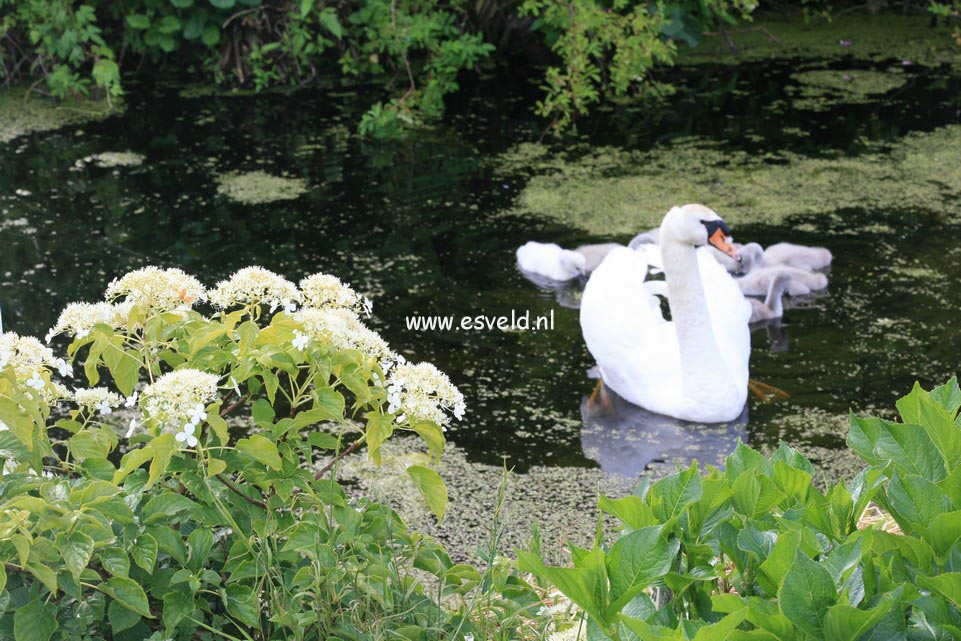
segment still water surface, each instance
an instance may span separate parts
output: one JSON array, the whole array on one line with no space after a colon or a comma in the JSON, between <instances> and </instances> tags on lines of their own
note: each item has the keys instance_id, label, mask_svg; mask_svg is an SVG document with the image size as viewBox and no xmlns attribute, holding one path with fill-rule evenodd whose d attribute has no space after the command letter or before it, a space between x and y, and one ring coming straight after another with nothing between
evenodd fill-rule
<instances>
[{"instance_id":1,"label":"still water surface","mask_svg":"<svg viewBox=\"0 0 961 641\"><path fill-rule=\"evenodd\" d=\"M591 360L580 335L576 310L560 305L554 292L529 283L516 271L513 249L530 238L570 245L628 238L607 238L509 212L527 178L497 171L498 155L539 135L526 85L491 78L455 100L445 126L400 142L369 142L352 135L359 108L352 93L183 98L169 86L135 88L125 115L94 124L20 138L0 146L0 299L5 329L43 336L64 303L98 299L112 277L147 263L181 267L212 283L244 265L259 264L295 279L318 270L337 274L376 301L372 326L410 359L433 361L459 385L469 402L469 414L448 434L473 460L514 465L595 466L582 447L582 429L589 454L617 448L620 430L638 429L625 409L610 420L590 414ZM961 350L961 225L930 209L907 211L850 210L776 225L744 224L734 230L739 241L767 244L783 240L828 246L836 255L828 291L789 311L773 345L764 329L753 334L752 377L790 393L788 401L749 404L748 423L718 436L713 447L726 448L732 436L775 445L779 439L830 448L842 446L846 411L884 411L918 379L931 386L958 372ZM682 67L672 72L681 91L656 108L627 108L601 113L584 127L590 144L645 149L681 136L709 139L752 152L786 149L814 156L839 149L856 154L862 146L958 122L958 81L935 70L911 68L911 81L875 102L814 110L780 108L794 60L725 67ZM255 169L307 179L311 189L297 200L251 206L231 202L216 192L218 174ZM407 331L404 320L408 315L509 315L513 311L554 315L554 329L540 332L456 331L430 333ZM143 166L111 169L75 163L90 154L124 149L145 155ZM678 441L672 424L658 438Z\"/></svg>"}]
</instances>

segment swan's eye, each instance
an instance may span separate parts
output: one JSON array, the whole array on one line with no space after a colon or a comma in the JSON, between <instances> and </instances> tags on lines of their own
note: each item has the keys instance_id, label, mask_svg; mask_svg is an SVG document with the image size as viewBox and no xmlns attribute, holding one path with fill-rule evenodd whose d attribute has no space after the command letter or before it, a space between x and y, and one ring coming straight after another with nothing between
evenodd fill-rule
<instances>
[{"instance_id":1,"label":"swan's eye","mask_svg":"<svg viewBox=\"0 0 961 641\"><path fill-rule=\"evenodd\" d=\"M733 235L730 229L722 219L718 219L716 220L704 220L700 221L706 229L709 238L715 234L717 230L721 230L726 237L731 237Z\"/></svg>"}]
</instances>

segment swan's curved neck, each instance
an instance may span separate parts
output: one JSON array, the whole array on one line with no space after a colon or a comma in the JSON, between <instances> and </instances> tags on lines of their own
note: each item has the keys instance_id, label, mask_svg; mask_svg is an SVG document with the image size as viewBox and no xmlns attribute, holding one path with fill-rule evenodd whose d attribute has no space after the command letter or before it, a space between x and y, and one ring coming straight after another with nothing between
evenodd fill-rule
<instances>
[{"instance_id":1,"label":"swan's curved neck","mask_svg":"<svg viewBox=\"0 0 961 641\"><path fill-rule=\"evenodd\" d=\"M695 247L664 238L661 245L665 277L667 284L669 305L679 344L684 397L697 396L698 390L707 385L713 386L718 384L726 373L727 369L716 343L709 310L698 266L698 260Z\"/></svg>"}]
</instances>

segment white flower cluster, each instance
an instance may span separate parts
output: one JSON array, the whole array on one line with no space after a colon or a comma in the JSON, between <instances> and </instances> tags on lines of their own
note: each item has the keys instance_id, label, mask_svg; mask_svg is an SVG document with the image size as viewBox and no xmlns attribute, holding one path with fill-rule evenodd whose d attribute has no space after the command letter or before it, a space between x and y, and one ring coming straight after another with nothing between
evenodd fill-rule
<instances>
[{"instance_id":1,"label":"white flower cluster","mask_svg":"<svg viewBox=\"0 0 961 641\"><path fill-rule=\"evenodd\" d=\"M74 401L83 409L90 413L98 412L102 415L107 415L111 413L113 409L120 406L123 401L121 396L103 387L98 387L86 389L82 388L74 390L72 396Z\"/></svg>"},{"instance_id":2,"label":"white flower cluster","mask_svg":"<svg viewBox=\"0 0 961 641\"><path fill-rule=\"evenodd\" d=\"M155 421L165 429L178 431L177 440L193 447L197 442L194 432L196 427L206 419L205 406L217 398L219 376L191 368L182 368L163 375L153 383L145 387L141 396L141 407L149 418Z\"/></svg>"},{"instance_id":3,"label":"white flower cluster","mask_svg":"<svg viewBox=\"0 0 961 641\"><path fill-rule=\"evenodd\" d=\"M200 281L179 269L173 268L163 269L153 266L149 266L128 273L120 278L112 281L105 292L105 298L110 302L121 298L130 303L144 305L156 310L164 312L190 306L206 299L206 292Z\"/></svg>"},{"instance_id":4,"label":"white flower cluster","mask_svg":"<svg viewBox=\"0 0 961 641\"><path fill-rule=\"evenodd\" d=\"M397 364L388 375L388 412L396 415L397 422L416 420L425 420L433 422L444 427L449 423L449 413L459 420L463 417L466 407L462 393L451 382L447 376L430 363L409 364L399 357Z\"/></svg>"},{"instance_id":5,"label":"white flower cluster","mask_svg":"<svg viewBox=\"0 0 961 641\"><path fill-rule=\"evenodd\" d=\"M303 336L305 332L307 338L330 344L339 349L353 349L379 360L393 355L386 341L378 334L364 325L355 313L348 309L339 308L329 309L319 309L308 307L294 313L294 319L302 325L304 332L295 334L296 347L301 350L307 344Z\"/></svg>"},{"instance_id":6,"label":"white flower cluster","mask_svg":"<svg viewBox=\"0 0 961 641\"><path fill-rule=\"evenodd\" d=\"M300 301L300 293L294 283L271 271L257 266L250 266L235 272L229 279L219 282L214 289L209 292L209 300L218 307L224 309L236 306L250 306L264 304L269 305L271 313L279 307L291 313Z\"/></svg>"},{"instance_id":7,"label":"white flower cluster","mask_svg":"<svg viewBox=\"0 0 961 641\"><path fill-rule=\"evenodd\" d=\"M368 298L359 294L349 286L345 284L338 278L329 274L317 273L302 279L299 284L303 299L305 305L319 309L335 309L340 308L347 309L370 316L372 309L372 303Z\"/></svg>"},{"instance_id":8,"label":"white flower cluster","mask_svg":"<svg viewBox=\"0 0 961 641\"><path fill-rule=\"evenodd\" d=\"M98 324L104 324L116 329L125 326L133 303L127 302L113 304L105 302L97 303L80 303L69 303L61 313L55 326L47 334L45 339L48 344L53 337L62 333L66 333L80 340L88 335L92 328Z\"/></svg>"},{"instance_id":9,"label":"white flower cluster","mask_svg":"<svg viewBox=\"0 0 961 641\"><path fill-rule=\"evenodd\" d=\"M0 371L8 366L13 368L16 379L41 396L49 404L59 399L70 398L70 392L61 385L50 381L46 370L56 369L62 377L73 376L72 366L63 359L54 356L53 351L34 337L22 336L12 332L0 334Z\"/></svg>"}]
</instances>

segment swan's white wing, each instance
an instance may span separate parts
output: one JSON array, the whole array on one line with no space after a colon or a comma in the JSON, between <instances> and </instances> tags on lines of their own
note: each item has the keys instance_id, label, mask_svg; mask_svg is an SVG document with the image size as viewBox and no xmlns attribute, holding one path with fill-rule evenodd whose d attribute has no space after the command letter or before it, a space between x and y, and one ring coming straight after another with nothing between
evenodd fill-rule
<instances>
[{"instance_id":1,"label":"swan's white wing","mask_svg":"<svg viewBox=\"0 0 961 641\"><path fill-rule=\"evenodd\" d=\"M718 251L710 247L702 247L697 251L699 271L704 289L716 341L722 357L739 387L746 387L749 375L748 371L750 352L750 333L748 325L751 314L751 306L745 299L737 283L710 253Z\"/></svg>"},{"instance_id":2,"label":"swan's white wing","mask_svg":"<svg viewBox=\"0 0 961 641\"><path fill-rule=\"evenodd\" d=\"M541 243L530 241L516 250L518 265L523 271L543 276L554 280L563 281L572 279L583 273L585 266L585 257L575 252L564 249L554 243Z\"/></svg>"},{"instance_id":3,"label":"swan's white wing","mask_svg":"<svg viewBox=\"0 0 961 641\"><path fill-rule=\"evenodd\" d=\"M601 367L602 376L608 385L631 402L661 413L671 411L680 398L680 357L673 325L664 321L658 300L647 291L644 282L649 266L642 253L625 248L612 251L595 271L586 285L582 299L580 322L587 347Z\"/></svg>"}]
</instances>

